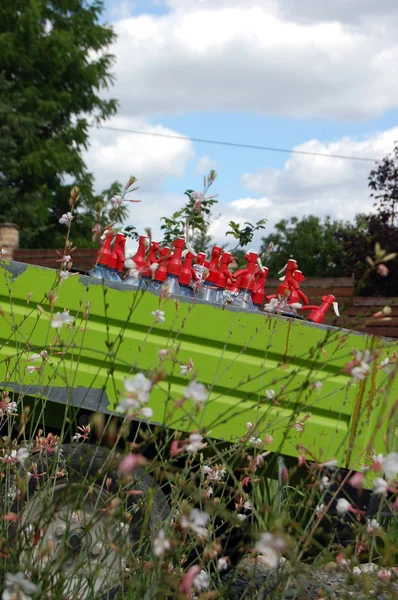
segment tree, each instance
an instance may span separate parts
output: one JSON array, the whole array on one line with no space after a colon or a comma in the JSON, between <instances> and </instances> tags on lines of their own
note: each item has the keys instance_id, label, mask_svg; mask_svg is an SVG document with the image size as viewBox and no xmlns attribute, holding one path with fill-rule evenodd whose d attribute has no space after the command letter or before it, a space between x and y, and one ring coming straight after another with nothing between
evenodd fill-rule
<instances>
[{"instance_id":1,"label":"tree","mask_svg":"<svg viewBox=\"0 0 398 600\"><path fill-rule=\"evenodd\" d=\"M344 268L341 261L341 254L342 244L336 237L336 232L345 230L348 224L332 220L328 216L324 220L312 215L300 218L294 217L288 220L284 219L275 224L275 231L262 240L260 255L265 252L271 241L275 245L274 250L269 256L265 264L274 276L283 267L289 258L295 258L304 274L313 277L336 277L344 275Z\"/></svg>"},{"instance_id":2,"label":"tree","mask_svg":"<svg viewBox=\"0 0 398 600\"><path fill-rule=\"evenodd\" d=\"M343 249L342 257L345 274L349 272L354 272L356 280L359 284L365 276L366 280L359 291L361 295L370 296L398 296L398 281L397 276L398 262L396 258L389 260L384 269L379 267L369 273L369 261L375 258L377 243L387 255L397 252L398 248L397 208L398 204L398 146L395 146L392 155L385 157L379 165L371 171L368 181L371 195L375 200L376 214L357 216L356 224L337 233L337 238Z\"/></svg>"},{"instance_id":3,"label":"tree","mask_svg":"<svg viewBox=\"0 0 398 600\"><path fill-rule=\"evenodd\" d=\"M68 201L72 185L77 184L82 192L75 225L86 223L84 214L91 211L97 200L93 191L93 177L87 170L81 154L88 144L90 122L99 124L116 112L117 104L115 100L101 98L100 91L113 83L110 68L114 58L106 51L116 36L111 28L100 23L100 18L104 8L102 0L2 0L0 16L0 195L1 217L20 226L21 245L27 247L50 247L58 244L62 229L58 222L59 217L68 210ZM91 238L92 224L86 233L86 240ZM74 182L70 186L66 182L66 178Z\"/></svg>"},{"instance_id":4,"label":"tree","mask_svg":"<svg viewBox=\"0 0 398 600\"><path fill-rule=\"evenodd\" d=\"M391 156L386 156L376 169L371 171L368 180L369 189L373 192L369 195L377 201L373 204L377 209L379 217L383 220L383 216L386 216L385 222L391 226L396 226L398 201L398 145L396 145Z\"/></svg>"}]
</instances>

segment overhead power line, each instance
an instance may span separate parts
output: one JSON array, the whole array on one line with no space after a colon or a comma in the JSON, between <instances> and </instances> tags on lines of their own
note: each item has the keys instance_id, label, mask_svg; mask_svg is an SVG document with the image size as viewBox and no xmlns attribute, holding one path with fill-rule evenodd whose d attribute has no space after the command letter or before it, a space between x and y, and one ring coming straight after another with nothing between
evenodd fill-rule
<instances>
[{"instance_id":1,"label":"overhead power line","mask_svg":"<svg viewBox=\"0 0 398 600\"><path fill-rule=\"evenodd\" d=\"M212 140L192 137L175 135L171 134L151 132L107 126L100 126L96 128L112 131L140 135L180 140L202 143L232 147L249 149L263 151L283 153L311 156L317 156L329 158L369 162L375 163L382 159L379 159L366 157L342 155L301 150L249 144L216 140Z\"/></svg>"}]
</instances>

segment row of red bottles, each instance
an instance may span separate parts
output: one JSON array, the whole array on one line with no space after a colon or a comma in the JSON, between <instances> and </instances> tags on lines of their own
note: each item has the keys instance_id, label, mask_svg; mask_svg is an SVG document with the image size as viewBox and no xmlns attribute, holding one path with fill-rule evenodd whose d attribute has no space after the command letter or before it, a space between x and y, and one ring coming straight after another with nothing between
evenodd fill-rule
<instances>
[{"instance_id":1,"label":"row of red bottles","mask_svg":"<svg viewBox=\"0 0 398 600\"><path fill-rule=\"evenodd\" d=\"M299 309L310 312L308 319L318 324L322 322L332 304L336 311L336 298L332 295L322 296L322 306L311 305L299 285L306 279L294 259L290 259L283 270L285 274L276 294L265 296L264 288L269 270L261 264L257 253L250 252L245 255L246 267L232 273L228 267L234 260L233 256L217 245L213 247L210 261L203 252L197 253L186 243L184 238L179 238L173 241L173 250L167 247L161 247L158 242L151 242L147 236L140 236L137 251L133 258L125 261L125 250L126 238L121 234L109 231L102 246L97 253L97 264L91 275L120 282L125 265L129 270L125 282L137 288L148 289L157 292L165 285L171 295L180 295L192 297L214 304L227 304L240 308L252 310L262 310L266 302L275 301L287 311Z\"/></svg>"}]
</instances>

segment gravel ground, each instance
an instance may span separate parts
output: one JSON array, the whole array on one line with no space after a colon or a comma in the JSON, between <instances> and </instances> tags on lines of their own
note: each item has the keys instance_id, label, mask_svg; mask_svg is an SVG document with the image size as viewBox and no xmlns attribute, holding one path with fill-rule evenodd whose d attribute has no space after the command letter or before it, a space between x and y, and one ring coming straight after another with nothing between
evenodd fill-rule
<instances>
[{"instance_id":1,"label":"gravel ground","mask_svg":"<svg viewBox=\"0 0 398 600\"><path fill-rule=\"evenodd\" d=\"M398 581L392 581L385 583L378 581L377 575L362 574L355 577L333 564L326 565L321 568L317 568L300 565L300 569L293 573L286 564L280 569L277 580L275 572L250 558L242 560L237 568L223 577L225 583L229 582L228 600L270 600L274 599L295 600L340 600L349 599L362 600L366 599L379 600L398 600Z\"/></svg>"}]
</instances>

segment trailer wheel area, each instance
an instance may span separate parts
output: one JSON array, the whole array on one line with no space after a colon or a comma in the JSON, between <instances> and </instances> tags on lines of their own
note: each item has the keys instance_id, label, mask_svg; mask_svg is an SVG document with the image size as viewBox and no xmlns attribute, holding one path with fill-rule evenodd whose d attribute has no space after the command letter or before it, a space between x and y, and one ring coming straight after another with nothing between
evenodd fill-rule
<instances>
[{"instance_id":1,"label":"trailer wheel area","mask_svg":"<svg viewBox=\"0 0 398 600\"><path fill-rule=\"evenodd\" d=\"M114 598L122 588L128 566L118 547L118 541L130 536L131 553L141 553L151 541L153 535L162 525L170 513L167 499L152 477L139 468L133 472L128 481L122 480L116 469L121 457L105 448L81 444L68 444L60 446L55 452L46 451L37 456L27 482L26 495L15 499L13 510L20 518L10 530L11 541L25 538L34 548L33 553L21 550L20 559L24 569L41 568L44 580L52 572L53 585L64 597L80 599L93 598ZM148 524L144 520L145 510L150 502L151 508Z\"/></svg>"}]
</instances>

